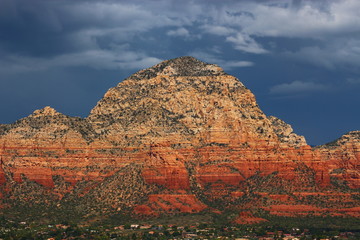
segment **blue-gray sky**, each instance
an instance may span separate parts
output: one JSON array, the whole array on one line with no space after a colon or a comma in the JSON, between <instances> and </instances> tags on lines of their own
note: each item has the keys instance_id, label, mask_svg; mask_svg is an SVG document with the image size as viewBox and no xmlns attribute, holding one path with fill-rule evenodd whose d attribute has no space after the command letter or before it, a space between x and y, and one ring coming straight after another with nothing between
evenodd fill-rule
<instances>
[{"instance_id":1,"label":"blue-gray sky","mask_svg":"<svg viewBox=\"0 0 360 240\"><path fill-rule=\"evenodd\" d=\"M305 136L309 144L318 145L334 140L350 130L360 130L360 14L360 0L280 1L193 0L134 0L130 1L96 0L0 0L0 123L10 123L30 114L36 109L49 105L67 115L85 117L107 90L138 70L149 67L163 60L188 55L194 56L206 62L218 64L231 74L239 78L256 96L261 109L268 115L274 115L291 124L297 133Z\"/></svg>"}]
</instances>

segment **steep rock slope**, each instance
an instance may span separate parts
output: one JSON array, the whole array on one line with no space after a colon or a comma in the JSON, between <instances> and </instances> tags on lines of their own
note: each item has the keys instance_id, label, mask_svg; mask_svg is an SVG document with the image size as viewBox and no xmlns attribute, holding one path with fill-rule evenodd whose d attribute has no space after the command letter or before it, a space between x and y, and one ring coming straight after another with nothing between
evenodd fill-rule
<instances>
[{"instance_id":1,"label":"steep rock slope","mask_svg":"<svg viewBox=\"0 0 360 240\"><path fill-rule=\"evenodd\" d=\"M304 137L295 134L290 125L275 117L267 117L260 109L253 94L236 78L227 74L217 65L208 64L191 57L182 57L163 62L134 74L109 90L94 108L86 119L65 116L48 107L35 111L32 115L9 125L0 125L0 196L4 209L15 209L20 206L29 207L44 206L61 211L72 209L74 213L86 217L118 213L131 213L153 215L185 212L190 213L217 209L222 210L229 208L239 211L252 211L251 216L260 211L280 215L333 214L359 216L359 153L360 142L359 131L350 132L333 143L313 148L307 145Z\"/></svg>"},{"instance_id":2,"label":"steep rock slope","mask_svg":"<svg viewBox=\"0 0 360 240\"><path fill-rule=\"evenodd\" d=\"M135 145L147 144L154 142L174 141L173 136L178 143L190 144L194 146L202 146L212 143L235 144L248 142L249 138L261 138L273 140L275 136L266 117L259 108L252 93L247 89L235 77L228 75L220 68L215 65L206 64L191 57L184 57L163 62L151 68L138 72L122 82L116 87L109 90L93 110L88 118L95 126L97 133L106 132L107 138L111 136L118 137L114 142ZM238 134L241 130L246 130L242 134ZM256 134L251 137L248 132Z\"/></svg>"}]
</instances>

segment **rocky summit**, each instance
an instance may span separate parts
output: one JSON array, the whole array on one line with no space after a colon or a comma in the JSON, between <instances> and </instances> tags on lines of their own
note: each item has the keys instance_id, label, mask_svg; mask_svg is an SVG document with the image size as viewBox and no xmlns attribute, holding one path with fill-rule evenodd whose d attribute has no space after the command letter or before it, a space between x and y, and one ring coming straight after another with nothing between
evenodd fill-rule
<instances>
[{"instance_id":1,"label":"rocky summit","mask_svg":"<svg viewBox=\"0 0 360 240\"><path fill-rule=\"evenodd\" d=\"M32 114L11 124L0 124L0 211L8 217L17 215L34 219L64 218L70 216L88 220L119 215L129 215L143 217L156 217L165 215L210 213L220 215L230 210L235 213L234 223L252 223L266 220L266 216L306 216L310 214L318 216L345 216L360 217L360 174L359 170L360 156L360 131L353 131L328 144L312 148L306 143L305 138L294 133L290 125L275 117L265 115L259 107L253 94L235 77L227 74L217 65L204 63L192 57L182 57L162 62L150 68L137 72L106 92L104 96L91 111L87 119L66 116L49 107L36 111Z\"/></svg>"}]
</instances>

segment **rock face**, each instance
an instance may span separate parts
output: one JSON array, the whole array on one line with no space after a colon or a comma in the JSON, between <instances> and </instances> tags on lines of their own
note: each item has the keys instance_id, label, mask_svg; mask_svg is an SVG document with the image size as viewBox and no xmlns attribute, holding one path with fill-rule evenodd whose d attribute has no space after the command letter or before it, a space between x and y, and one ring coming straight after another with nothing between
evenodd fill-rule
<instances>
[{"instance_id":1,"label":"rock face","mask_svg":"<svg viewBox=\"0 0 360 240\"><path fill-rule=\"evenodd\" d=\"M239 212L241 217L250 216L255 219L259 210L272 214L288 216L305 215L309 213L335 215L346 215L360 217L359 206L360 177L359 172L360 150L360 131L351 132L329 144L312 148L306 144L304 137L296 135L290 125L275 117L267 117L260 109L253 94L236 78L227 74L218 66L205 63L191 57L182 57L163 62L148 69L139 71L109 90L85 119L66 116L49 107L36 111L29 116L9 125L0 125L0 206L7 212L20 207L35 208L39 206L65 211L69 209L83 217L116 214L120 213L157 216L161 214L191 213L232 209Z\"/></svg>"},{"instance_id":2,"label":"rock face","mask_svg":"<svg viewBox=\"0 0 360 240\"><path fill-rule=\"evenodd\" d=\"M269 116L268 118L272 124L272 126L280 141L286 145L299 146L306 146L307 144L305 138L294 133L292 127L288 124L286 123L282 120L273 116Z\"/></svg>"}]
</instances>

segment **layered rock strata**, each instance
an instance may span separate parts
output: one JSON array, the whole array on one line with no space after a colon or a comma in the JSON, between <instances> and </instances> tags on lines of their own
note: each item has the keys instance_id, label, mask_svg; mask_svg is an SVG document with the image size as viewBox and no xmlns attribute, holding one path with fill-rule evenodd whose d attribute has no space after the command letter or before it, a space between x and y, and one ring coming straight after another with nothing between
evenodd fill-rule
<instances>
[{"instance_id":1,"label":"layered rock strata","mask_svg":"<svg viewBox=\"0 0 360 240\"><path fill-rule=\"evenodd\" d=\"M360 144L360 131L353 131L329 144L312 148L306 144L304 137L295 134L290 125L275 117L267 117L260 109L253 94L236 78L227 74L217 65L208 64L191 57L183 57L162 62L148 69L139 71L109 90L85 119L66 116L49 107L36 111L29 116L9 125L0 125L0 190L1 206L7 210L19 205L31 207L37 205L64 207L73 202L77 203L76 211L85 216L95 216L99 214L122 212L157 216L166 213L214 211L231 208L248 213L260 209L271 214L291 216L307 214L311 212L358 216L360 178L359 174Z\"/></svg>"}]
</instances>

